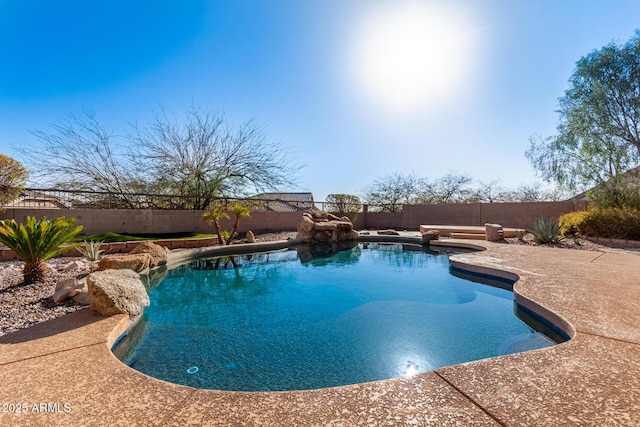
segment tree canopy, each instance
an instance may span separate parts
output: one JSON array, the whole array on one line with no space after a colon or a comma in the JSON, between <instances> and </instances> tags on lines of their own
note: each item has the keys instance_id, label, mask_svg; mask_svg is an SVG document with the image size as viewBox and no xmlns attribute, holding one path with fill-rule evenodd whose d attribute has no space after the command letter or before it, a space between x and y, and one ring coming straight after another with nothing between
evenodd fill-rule
<instances>
[{"instance_id":1,"label":"tree canopy","mask_svg":"<svg viewBox=\"0 0 640 427\"><path fill-rule=\"evenodd\" d=\"M450 172L443 176L432 180L418 176L414 171L408 174L397 173L378 179L369 187L365 188L363 197L366 203L370 205L370 210L397 212L401 210L403 204L419 204L497 202L522 202L555 201L565 199L567 194L557 189L547 189L540 184L522 185L515 189L502 188L497 181L486 183L474 180L471 176L454 172Z\"/></svg>"},{"instance_id":2,"label":"tree canopy","mask_svg":"<svg viewBox=\"0 0 640 427\"><path fill-rule=\"evenodd\" d=\"M619 179L640 163L640 31L636 31L635 35L623 45L612 43L590 53L579 60L569 80L569 86L564 95L559 101L559 121L556 135L545 137L537 135L531 137L526 156L546 181L553 181L570 190L580 190L595 186L613 190L621 184L628 187L630 181Z\"/></svg>"},{"instance_id":3,"label":"tree canopy","mask_svg":"<svg viewBox=\"0 0 640 427\"><path fill-rule=\"evenodd\" d=\"M19 162L4 154L0 154L0 206L2 206L18 197L18 196L27 183L28 176L28 172L24 166Z\"/></svg>"},{"instance_id":4,"label":"tree canopy","mask_svg":"<svg viewBox=\"0 0 640 427\"><path fill-rule=\"evenodd\" d=\"M236 197L246 195L252 191L278 191L296 184L299 167L284 146L265 135L262 127L250 120L237 127L230 126L223 114L192 106L182 118L160 110L149 125L132 125L127 135L116 135L97 120L93 112L86 111L83 117L72 116L53 125L50 132L38 131L32 132L43 144L41 149L30 148L21 152L37 172L36 177L42 185L71 189L112 192L118 195L118 203L124 207L140 207L140 197L130 197L127 193L146 193L179 196L171 200L171 206L151 206L176 208L207 209L215 197Z\"/></svg>"}]
</instances>

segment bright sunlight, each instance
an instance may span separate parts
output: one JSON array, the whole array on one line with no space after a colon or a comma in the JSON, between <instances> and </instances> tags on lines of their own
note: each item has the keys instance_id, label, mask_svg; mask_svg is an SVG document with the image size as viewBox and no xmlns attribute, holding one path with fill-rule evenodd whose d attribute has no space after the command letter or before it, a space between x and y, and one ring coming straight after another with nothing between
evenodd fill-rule
<instances>
[{"instance_id":1,"label":"bright sunlight","mask_svg":"<svg viewBox=\"0 0 640 427\"><path fill-rule=\"evenodd\" d=\"M454 93L464 77L471 53L469 38L470 32L466 16L460 12L415 2L390 2L364 17L358 28L352 57L358 82L373 101L401 114L408 114L426 107L433 107Z\"/></svg>"}]
</instances>

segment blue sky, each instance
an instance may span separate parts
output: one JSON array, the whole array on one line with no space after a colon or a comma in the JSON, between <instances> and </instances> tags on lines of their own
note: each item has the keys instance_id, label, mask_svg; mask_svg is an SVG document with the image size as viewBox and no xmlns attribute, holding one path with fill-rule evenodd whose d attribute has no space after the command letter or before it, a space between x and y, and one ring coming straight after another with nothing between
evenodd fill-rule
<instances>
[{"instance_id":1,"label":"blue sky","mask_svg":"<svg viewBox=\"0 0 640 427\"><path fill-rule=\"evenodd\" d=\"M265 134L290 148L299 162L307 166L301 171L302 182L292 190L313 192L317 201L332 193L359 193L374 180L397 172L409 172L435 179L451 171L466 173L483 182L498 180L502 186L514 188L537 180L524 155L531 134L553 135L557 121L557 99L563 94L576 61L584 55L613 41L625 42L640 25L640 0L456 0L450 1L360 0L132 1L0 0L0 151L21 160L16 148L39 144L29 131L44 130L70 114L81 114L86 107L117 134L128 132L128 123L146 123L160 106L179 115L193 104L224 112L233 125L253 118L265 126Z\"/></svg>"}]
</instances>

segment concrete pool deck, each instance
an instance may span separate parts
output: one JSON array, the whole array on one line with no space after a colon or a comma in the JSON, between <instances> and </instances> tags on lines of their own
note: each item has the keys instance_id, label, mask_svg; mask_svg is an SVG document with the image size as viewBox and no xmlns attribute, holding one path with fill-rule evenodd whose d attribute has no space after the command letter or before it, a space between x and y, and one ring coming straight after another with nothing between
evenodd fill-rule
<instances>
[{"instance_id":1,"label":"concrete pool deck","mask_svg":"<svg viewBox=\"0 0 640 427\"><path fill-rule=\"evenodd\" d=\"M0 338L0 425L110 425L193 425L346 426L361 425L508 426L640 426L640 254L624 252L597 252L531 247L476 241L473 245L485 247L487 251L454 255L451 262L468 270L489 273L503 271L520 277L513 290L518 301L551 319L573 336L571 340L553 347L446 367L417 375L382 381L320 390L267 393L231 392L196 389L156 380L127 367L112 355L110 347L130 323L126 316L101 317L87 309L10 334ZM449 239L448 244L469 244Z\"/></svg>"}]
</instances>

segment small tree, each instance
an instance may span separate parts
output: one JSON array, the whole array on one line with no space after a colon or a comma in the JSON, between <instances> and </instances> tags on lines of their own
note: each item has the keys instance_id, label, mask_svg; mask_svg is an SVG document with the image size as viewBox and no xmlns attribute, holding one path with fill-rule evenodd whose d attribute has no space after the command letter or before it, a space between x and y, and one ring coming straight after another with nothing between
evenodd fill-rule
<instances>
[{"instance_id":1,"label":"small tree","mask_svg":"<svg viewBox=\"0 0 640 427\"><path fill-rule=\"evenodd\" d=\"M20 192L24 189L28 178L28 172L21 163L6 155L0 153L0 207L1 207L12 201L19 196Z\"/></svg>"},{"instance_id":2,"label":"small tree","mask_svg":"<svg viewBox=\"0 0 640 427\"><path fill-rule=\"evenodd\" d=\"M46 268L45 261L60 254L69 249L82 245L82 242L62 247L63 244L72 240L74 236L82 230L82 226L72 227L77 222L75 218L58 217L52 220L43 219L37 220L29 215L25 224L18 225L14 220L6 220L0 221L0 241L15 252L19 257L25 260L23 271L25 284L32 284L44 279Z\"/></svg>"},{"instance_id":3,"label":"small tree","mask_svg":"<svg viewBox=\"0 0 640 427\"><path fill-rule=\"evenodd\" d=\"M356 220L359 211L362 207L362 204L358 196L347 194L329 194L326 198L326 205L325 209L339 216L347 216L352 222Z\"/></svg>"},{"instance_id":4,"label":"small tree","mask_svg":"<svg viewBox=\"0 0 640 427\"><path fill-rule=\"evenodd\" d=\"M364 198L367 203L376 209L381 211L398 212L402 209L402 204L412 204L417 203L428 184L426 180L417 176L414 172L408 174L396 173L377 180L370 186L366 188Z\"/></svg>"},{"instance_id":5,"label":"small tree","mask_svg":"<svg viewBox=\"0 0 640 427\"><path fill-rule=\"evenodd\" d=\"M232 230L229 235L227 239L226 244L230 244L231 241L234 237L239 226L240 219L241 217L250 216L251 211L250 207L242 203L235 203L235 204L228 206L227 210L234 214L234 224Z\"/></svg>"},{"instance_id":6,"label":"small tree","mask_svg":"<svg viewBox=\"0 0 640 427\"><path fill-rule=\"evenodd\" d=\"M229 219L229 215L226 213L226 209L222 206L216 205L203 215L203 221L210 224L213 224L217 237L219 246L225 245L225 240L223 237L221 228L219 222L220 219L225 218Z\"/></svg>"}]
</instances>

